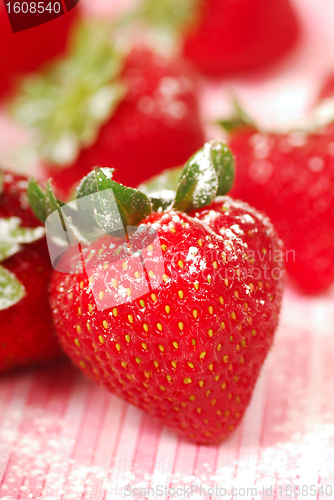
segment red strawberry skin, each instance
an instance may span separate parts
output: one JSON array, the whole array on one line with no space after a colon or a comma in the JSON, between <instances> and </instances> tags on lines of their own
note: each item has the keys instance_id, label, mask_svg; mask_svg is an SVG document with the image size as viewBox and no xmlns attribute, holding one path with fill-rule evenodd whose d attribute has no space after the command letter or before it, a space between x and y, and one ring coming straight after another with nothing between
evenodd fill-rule
<instances>
[{"instance_id":1,"label":"red strawberry skin","mask_svg":"<svg viewBox=\"0 0 334 500\"><path fill-rule=\"evenodd\" d=\"M53 177L53 186L66 195L73 183L77 182L95 166L110 166L115 168L114 179L128 186L135 187L141 182L165 169L184 163L204 143L204 135L198 110L194 80L194 76L187 63L181 59L169 60L146 49L134 49L128 57L123 73L123 79L129 90L112 117L101 129L97 140L93 146L83 149L75 163L63 169L48 167L45 175Z\"/></svg>"},{"instance_id":2,"label":"red strawberry skin","mask_svg":"<svg viewBox=\"0 0 334 500\"><path fill-rule=\"evenodd\" d=\"M78 8L74 8L68 13L44 25L40 26L16 33L12 32L3 1L0 4L0 44L1 48L0 69L1 78L0 81L0 96L4 95L12 89L19 77L27 73L37 70L38 67L50 60L63 54L66 48L71 27L78 16Z\"/></svg>"},{"instance_id":3,"label":"red strawberry skin","mask_svg":"<svg viewBox=\"0 0 334 500\"><path fill-rule=\"evenodd\" d=\"M262 364L272 343L277 324L284 284L283 264L270 259L270 251L281 251L281 245L269 220L244 203L232 201L229 197L220 197L210 206L190 216L174 211L150 215L143 223L156 229L159 238L147 250L145 259L146 271L150 277L151 290L145 289L143 273L139 260L129 260L126 267L119 260L125 251L109 236L104 236L84 251L84 256L93 255L87 275L72 262L74 275L54 272L51 284L51 303L56 329L63 347L74 362L88 376L102 386L157 418L181 435L198 443L211 443L221 440L237 426L248 404ZM161 246L165 274L161 280L157 268L157 253ZM234 271L233 277L228 271Z\"/></svg>"},{"instance_id":4,"label":"red strawberry skin","mask_svg":"<svg viewBox=\"0 0 334 500\"><path fill-rule=\"evenodd\" d=\"M26 295L21 301L5 310L0 310L0 372L13 368L35 363L48 361L59 356L61 352L59 344L54 334L50 307L48 301L48 286L52 269L48 255L45 238L35 243L23 246L21 251L0 264L14 274L26 289ZM24 227L36 227L41 225L29 207L26 195L27 178L6 172L5 177L4 190L0 198L0 217L6 218L15 216L20 218Z\"/></svg>"},{"instance_id":5,"label":"red strawberry skin","mask_svg":"<svg viewBox=\"0 0 334 500\"><path fill-rule=\"evenodd\" d=\"M283 135L259 133L244 129L232 135L229 144L236 157L236 180L231 196L240 197L269 215L288 252L286 266L292 282L303 292L313 294L321 292L330 286L334 279L334 175L333 138L334 126L331 125L317 134L297 134Z\"/></svg>"},{"instance_id":6,"label":"red strawberry skin","mask_svg":"<svg viewBox=\"0 0 334 500\"><path fill-rule=\"evenodd\" d=\"M0 334L0 372L16 367L49 361L60 355L60 347L53 333L52 320L47 292L51 271L50 261L44 249L37 245L29 245L29 249L25 249L5 261L3 265L6 269L12 272L24 286L26 290L26 295L20 302L9 308L0 312L1 329Z\"/></svg>"},{"instance_id":7,"label":"red strawberry skin","mask_svg":"<svg viewBox=\"0 0 334 500\"><path fill-rule=\"evenodd\" d=\"M214 76L251 70L259 68L275 61L285 54L295 43L298 38L299 31L298 22L289 0L202 0L199 21L187 34L184 45L184 54L194 62L202 72Z\"/></svg>"}]
</instances>

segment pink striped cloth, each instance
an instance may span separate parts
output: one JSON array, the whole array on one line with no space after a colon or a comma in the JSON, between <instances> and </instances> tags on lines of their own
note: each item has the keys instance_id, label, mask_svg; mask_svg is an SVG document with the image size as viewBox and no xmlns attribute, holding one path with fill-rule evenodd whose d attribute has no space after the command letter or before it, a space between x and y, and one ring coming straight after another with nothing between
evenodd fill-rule
<instances>
[{"instance_id":1,"label":"pink striped cloth","mask_svg":"<svg viewBox=\"0 0 334 500\"><path fill-rule=\"evenodd\" d=\"M137 409L127 404L90 382L66 361L57 365L4 376L0 380L0 499L87 500L110 500L122 498L202 498L207 494L206 498L295 498L299 496L305 498L334 498L334 393L333 384L334 348L334 294L317 299L305 298L288 291L285 298L281 322L273 348L264 366L250 406L239 428L225 442L215 446L197 446L183 440ZM311 491L317 491L319 496L312 496Z\"/></svg>"}]
</instances>

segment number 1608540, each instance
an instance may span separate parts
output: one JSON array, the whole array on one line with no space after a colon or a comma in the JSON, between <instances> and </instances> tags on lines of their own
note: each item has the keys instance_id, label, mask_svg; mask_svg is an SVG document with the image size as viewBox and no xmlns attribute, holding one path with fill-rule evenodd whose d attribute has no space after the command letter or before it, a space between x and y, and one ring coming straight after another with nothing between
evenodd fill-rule
<instances>
[{"instance_id":1,"label":"number 1608540","mask_svg":"<svg viewBox=\"0 0 334 500\"><path fill-rule=\"evenodd\" d=\"M54 13L55 14L59 14L61 10L61 6L60 2L46 2L41 1L37 2L8 2L6 5L8 14L13 14L11 13L18 14L22 13L24 14L28 13L33 14L37 13L41 14L49 12L50 14Z\"/></svg>"}]
</instances>

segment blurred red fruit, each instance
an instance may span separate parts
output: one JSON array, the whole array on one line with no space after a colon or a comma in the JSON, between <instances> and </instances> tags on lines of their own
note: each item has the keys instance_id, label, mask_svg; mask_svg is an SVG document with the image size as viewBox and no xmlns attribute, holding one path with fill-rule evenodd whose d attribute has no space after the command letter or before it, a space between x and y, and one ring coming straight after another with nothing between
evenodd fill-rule
<instances>
[{"instance_id":1,"label":"blurred red fruit","mask_svg":"<svg viewBox=\"0 0 334 500\"><path fill-rule=\"evenodd\" d=\"M299 28L297 19L289 0L202 0L199 21L189 29L184 45L184 54L195 63L203 73L214 76L257 69L277 60L293 47L298 38Z\"/></svg>"},{"instance_id":2,"label":"blurred red fruit","mask_svg":"<svg viewBox=\"0 0 334 500\"><path fill-rule=\"evenodd\" d=\"M128 57L120 79L126 84L127 93L110 118L101 128L96 141L92 146L82 149L76 161L62 168L50 165L46 166L46 177L53 177L53 185L63 196L68 194L73 183L77 182L95 166L109 166L115 169L114 178L117 182L133 187L163 170L183 163L204 143L204 135L198 109L194 76L187 63L181 59L168 59L147 49L134 49Z\"/></svg>"},{"instance_id":3,"label":"blurred red fruit","mask_svg":"<svg viewBox=\"0 0 334 500\"><path fill-rule=\"evenodd\" d=\"M25 177L5 172L3 178L3 190L0 195L0 229L1 233L0 258L1 262L0 271L0 373L9 369L49 361L56 358L62 353L53 331L51 312L49 305L48 286L52 271L45 238L38 239L30 243L15 245L15 239L12 243L12 249L6 253L6 223L17 218L19 222L19 231L23 228L37 228L42 225L35 216L29 206L26 192L28 183ZM24 287L24 294L19 300L9 303L9 297L11 293L10 286L6 280L10 276L20 285ZM18 237L14 230L11 236Z\"/></svg>"},{"instance_id":4,"label":"blurred red fruit","mask_svg":"<svg viewBox=\"0 0 334 500\"><path fill-rule=\"evenodd\" d=\"M330 125L315 133L298 132L287 134L264 133L246 128L233 132L228 144L236 157L236 181L231 195L235 198L243 199L260 210L266 212L271 219L288 252L286 258L286 267L290 278L301 291L313 294L326 290L334 281L334 147L334 125Z\"/></svg>"},{"instance_id":5,"label":"blurred red fruit","mask_svg":"<svg viewBox=\"0 0 334 500\"><path fill-rule=\"evenodd\" d=\"M5 8L4 3L0 1L0 45L1 49L0 66L0 96L2 96L11 90L20 76L34 71L44 63L61 55L65 52L71 27L78 16L78 8L74 8L66 14L43 25L12 34L12 32L8 17Z\"/></svg>"}]
</instances>

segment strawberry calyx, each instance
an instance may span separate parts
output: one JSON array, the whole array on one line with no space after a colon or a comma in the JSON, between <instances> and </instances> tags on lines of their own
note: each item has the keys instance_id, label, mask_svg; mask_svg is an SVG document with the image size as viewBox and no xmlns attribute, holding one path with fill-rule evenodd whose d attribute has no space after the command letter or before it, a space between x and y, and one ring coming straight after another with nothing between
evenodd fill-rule
<instances>
[{"instance_id":1,"label":"strawberry calyx","mask_svg":"<svg viewBox=\"0 0 334 500\"><path fill-rule=\"evenodd\" d=\"M140 0L133 10L124 14L116 21L115 26L128 31L134 28L138 28L156 44L165 50L169 47L175 52L180 44L182 35L187 30L197 23L201 15L201 4L200 0L184 0L181 2L178 0L161 0L158 2L155 0Z\"/></svg>"},{"instance_id":2,"label":"strawberry calyx","mask_svg":"<svg viewBox=\"0 0 334 500\"><path fill-rule=\"evenodd\" d=\"M244 128L256 130L260 130L260 128L250 116L244 109L236 97L235 96L232 100L233 111L229 118L218 120L218 124L229 134Z\"/></svg>"},{"instance_id":3,"label":"strawberry calyx","mask_svg":"<svg viewBox=\"0 0 334 500\"><path fill-rule=\"evenodd\" d=\"M44 227L30 228L20 227L21 219L17 217L10 218L0 218L0 232L1 236L0 249L0 263L4 262L22 249L22 244L28 244L36 241L44 236L45 232ZM25 288L12 272L8 271L4 266L0 264L0 307L0 311L8 308L19 302L26 294Z\"/></svg>"},{"instance_id":4,"label":"strawberry calyx","mask_svg":"<svg viewBox=\"0 0 334 500\"><path fill-rule=\"evenodd\" d=\"M20 245L34 242L40 239L44 236L45 232L42 226L35 228L20 227L21 219L17 217L11 217L9 218L0 218L0 232L1 236L0 249L0 262L1 262L15 254L22 249Z\"/></svg>"},{"instance_id":5,"label":"strawberry calyx","mask_svg":"<svg viewBox=\"0 0 334 500\"><path fill-rule=\"evenodd\" d=\"M254 132L265 133L271 133L288 134L294 132L304 134L310 134L319 132L324 128L334 123L334 97L330 97L322 100L316 107L314 107L307 117L291 122L287 126L281 125L278 127L264 127L259 125L255 121L242 106L236 98L232 99L233 111L230 117L219 119L217 123L221 126L228 135L232 135L236 132L247 129Z\"/></svg>"},{"instance_id":6,"label":"strawberry calyx","mask_svg":"<svg viewBox=\"0 0 334 500\"><path fill-rule=\"evenodd\" d=\"M209 205L216 196L225 195L230 191L233 185L235 174L235 165L234 158L229 148L224 142L218 141L211 141L206 144L188 160L184 167L178 167L165 170L140 185L139 189L147 195L154 205L155 211L171 207L176 210L180 211L187 212Z\"/></svg>"},{"instance_id":7,"label":"strawberry calyx","mask_svg":"<svg viewBox=\"0 0 334 500\"><path fill-rule=\"evenodd\" d=\"M45 222L48 216L56 210L60 210L64 203L56 198L53 191L50 180L47 182L45 191L38 185L32 177L29 182L27 193L30 206L38 219L43 223Z\"/></svg>"},{"instance_id":8,"label":"strawberry calyx","mask_svg":"<svg viewBox=\"0 0 334 500\"><path fill-rule=\"evenodd\" d=\"M158 2L155 0L142 0L137 17L141 18L146 23L160 29L166 29L169 31L176 32L183 29L187 26L194 22L196 15L199 11L199 0L184 0L181 2L178 0L161 0Z\"/></svg>"},{"instance_id":9,"label":"strawberry calyx","mask_svg":"<svg viewBox=\"0 0 334 500\"><path fill-rule=\"evenodd\" d=\"M126 88L120 77L124 62L123 54L116 49L111 36L112 30L110 24L90 22L78 25L73 37L68 57L52 65L42 75L34 75L24 79L20 94L14 102L12 108L13 114L19 121L35 130L36 134L34 153L44 160L61 167L74 161L78 156L81 149L94 143L101 127L111 116L126 93Z\"/></svg>"},{"instance_id":10,"label":"strawberry calyx","mask_svg":"<svg viewBox=\"0 0 334 500\"><path fill-rule=\"evenodd\" d=\"M226 144L219 141L211 141L206 144L188 160L183 171L177 187L173 208L183 212L189 212L194 209L198 209L208 205L213 201L216 196L227 194L232 187L234 180L234 161L233 156Z\"/></svg>"},{"instance_id":11,"label":"strawberry calyx","mask_svg":"<svg viewBox=\"0 0 334 500\"><path fill-rule=\"evenodd\" d=\"M83 178L76 191L74 200L66 205L55 197L49 180L44 191L34 179L30 179L28 190L28 197L30 205L36 216L44 223L54 211L58 211L63 229L67 235L69 241L79 241L85 243L91 241L105 233L116 235L127 233L127 228L136 227L148 216L153 212L159 212L172 209L183 212L187 212L209 205L217 195L224 195L232 188L234 177L234 160L231 152L224 142L210 141L192 156L185 165L181 173L178 168L178 175L174 177L171 190L167 184L162 190L152 191L152 187L143 186L146 193L136 189L130 188L116 182L112 178L114 169L95 167L87 176ZM47 233L55 231L52 227ZM161 177L166 176L166 171ZM180 178L177 183L176 177Z\"/></svg>"},{"instance_id":12,"label":"strawberry calyx","mask_svg":"<svg viewBox=\"0 0 334 500\"><path fill-rule=\"evenodd\" d=\"M22 245L32 243L37 241L44 237L45 231L42 226L32 228L22 227L20 218L14 216L7 218L0 218L0 233L1 237L0 246L0 263L2 263L22 250ZM25 288L12 272L8 271L4 266L0 264L0 311L6 309L19 302L26 294ZM0 170L0 197L3 191L4 179L2 172Z\"/></svg>"},{"instance_id":13,"label":"strawberry calyx","mask_svg":"<svg viewBox=\"0 0 334 500\"><path fill-rule=\"evenodd\" d=\"M122 223L124 227L137 225L147 216L152 212L152 204L146 195L138 190L124 186L114 181L106 173L112 169L108 169L105 173L105 169L97 168L83 179L77 190L77 200L83 197L97 194L99 206L96 204L92 207L96 221L101 228L107 232L111 232L115 229L114 224L115 216L120 216ZM108 196L102 198L103 192L110 189L116 202L116 206ZM113 212L117 208L117 214ZM87 201L90 202L90 196Z\"/></svg>"}]
</instances>

